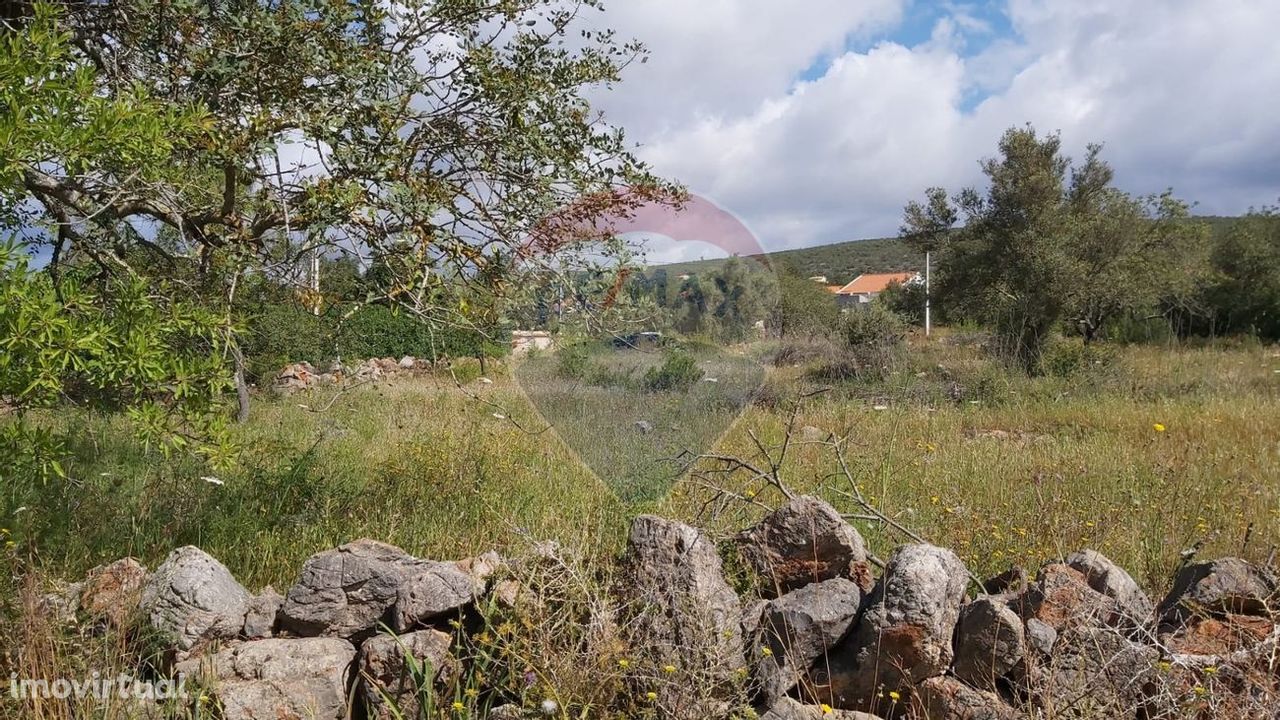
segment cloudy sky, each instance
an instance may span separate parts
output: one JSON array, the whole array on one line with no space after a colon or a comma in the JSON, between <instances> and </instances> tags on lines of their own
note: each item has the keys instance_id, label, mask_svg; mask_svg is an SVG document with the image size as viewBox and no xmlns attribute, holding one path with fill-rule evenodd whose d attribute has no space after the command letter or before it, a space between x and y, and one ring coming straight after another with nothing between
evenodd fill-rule
<instances>
[{"instance_id":1,"label":"cloudy sky","mask_svg":"<svg viewBox=\"0 0 1280 720\"><path fill-rule=\"evenodd\" d=\"M992 155L1002 130L1029 122L1042 131L1060 131L1067 149L1078 157L1088 142L1102 142L1123 189L1142 195L1171 187L1201 214L1233 214L1280 199L1280 0L1001 0L989 2L901 0L607 0L606 11L591 19L644 42L652 53L646 64L629 67L620 86L592 98L612 122L623 126L655 169L739 216L771 250L896 234L902 206L932 184L953 188L980 182L978 159ZM660 262L716 254L696 243L656 249L649 257Z\"/></svg>"}]
</instances>

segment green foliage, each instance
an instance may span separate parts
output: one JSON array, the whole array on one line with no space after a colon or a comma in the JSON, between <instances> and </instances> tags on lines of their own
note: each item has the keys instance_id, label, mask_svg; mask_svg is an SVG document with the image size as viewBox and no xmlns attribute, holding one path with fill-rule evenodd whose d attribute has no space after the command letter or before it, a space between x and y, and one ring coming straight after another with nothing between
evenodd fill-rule
<instances>
[{"instance_id":1,"label":"green foliage","mask_svg":"<svg viewBox=\"0 0 1280 720\"><path fill-rule=\"evenodd\" d=\"M938 296L950 310L985 322L995 329L1002 350L1031 372L1036 370L1046 343L1062 321L1070 322L1090 341L1118 313L1155 306L1161 297L1182 292L1193 282L1197 248L1203 247L1203 226L1187 221L1187 206L1168 194L1137 200L1113 188L1113 170L1100 158L1101 146L1091 145L1083 162L1075 166L1062 152L1058 135L1039 136L1032 127L1007 130L999 144L999 156L982 162L989 184L985 195L968 187L949 200L939 187L928 190L926 202L907 204L901 235L918 248L940 250ZM962 215L962 229L952 229Z\"/></svg>"},{"instance_id":2,"label":"green foliage","mask_svg":"<svg viewBox=\"0 0 1280 720\"><path fill-rule=\"evenodd\" d=\"M385 305L366 305L353 308L343 305L332 305L321 315L316 315L294 301L268 304L250 323L245 343L245 354L250 377L260 381L269 379L285 365L291 362L307 361L317 366L324 366L336 360L344 361L386 357L399 358L405 355L435 361L452 358L494 358L504 356L509 350L508 333L496 328L485 331L468 327L446 326L432 327L427 320Z\"/></svg>"},{"instance_id":3,"label":"green foliage","mask_svg":"<svg viewBox=\"0 0 1280 720\"><path fill-rule=\"evenodd\" d=\"M687 391L704 377L705 371L698 367L696 360L691 354L677 350L665 353L662 363L649 369L644 375L644 388L650 391Z\"/></svg>"},{"instance_id":4,"label":"green foliage","mask_svg":"<svg viewBox=\"0 0 1280 720\"><path fill-rule=\"evenodd\" d=\"M772 275L756 264L734 257L720 264L711 272L693 275L683 281L671 304L676 329L687 334L713 337L722 342L741 342L751 337L756 323L769 319L777 303L778 291L776 283Z\"/></svg>"},{"instance_id":5,"label":"green foliage","mask_svg":"<svg viewBox=\"0 0 1280 720\"><path fill-rule=\"evenodd\" d=\"M883 378L897 368L906 352L906 325L904 321L880 302L873 302L864 306L855 308L844 314L838 336L840 348L837 357L818 369L817 376L821 379L834 380L854 378L861 380L870 380Z\"/></svg>"},{"instance_id":6,"label":"green foliage","mask_svg":"<svg viewBox=\"0 0 1280 720\"><path fill-rule=\"evenodd\" d=\"M1114 356L1113 352L1096 344L1086 343L1079 339L1071 338L1061 338L1050 342L1041 356L1041 372L1049 377L1069 378L1104 369L1110 364Z\"/></svg>"},{"instance_id":7,"label":"green foliage","mask_svg":"<svg viewBox=\"0 0 1280 720\"><path fill-rule=\"evenodd\" d=\"M0 397L14 414L0 426L0 455L14 460L0 468L0 481L15 491L22 481L44 481L67 473L61 462L67 439L42 428L32 413L68 402L96 411L126 413L145 444L167 455L177 450L190 451L216 462L227 460L225 394L232 386L226 346L233 330L223 318L195 304L174 300L176 293L139 281L113 281L99 291L70 277L56 287L47 274L29 271L26 248L0 244Z\"/></svg>"},{"instance_id":8,"label":"green foliage","mask_svg":"<svg viewBox=\"0 0 1280 720\"><path fill-rule=\"evenodd\" d=\"M1220 332L1245 332L1269 340L1280 340L1280 208L1263 208L1233 222L1212 250L1212 264L1215 276L1206 293L1206 302Z\"/></svg>"},{"instance_id":9,"label":"green foliage","mask_svg":"<svg viewBox=\"0 0 1280 720\"><path fill-rule=\"evenodd\" d=\"M777 297L770 320L770 327L780 338L828 335L837 325L841 316L834 296L824 285L791 272L785 272L779 276Z\"/></svg>"},{"instance_id":10,"label":"green foliage","mask_svg":"<svg viewBox=\"0 0 1280 720\"><path fill-rule=\"evenodd\" d=\"M764 258L781 273L790 272L802 277L825 276L830 284L844 284L865 273L919 271L923 266L923 257L913 248L899 238L879 238L875 239L862 239L807 248L768 253ZM669 278L683 274L703 274L715 272L726 260L706 260L662 266L652 272L665 272ZM751 256L748 260L759 261L761 257Z\"/></svg>"}]
</instances>

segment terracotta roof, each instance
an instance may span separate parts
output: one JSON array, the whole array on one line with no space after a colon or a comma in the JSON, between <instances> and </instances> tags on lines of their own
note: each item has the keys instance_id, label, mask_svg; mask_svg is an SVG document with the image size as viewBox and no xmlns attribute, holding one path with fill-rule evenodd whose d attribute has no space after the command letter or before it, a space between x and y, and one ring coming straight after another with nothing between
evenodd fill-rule
<instances>
[{"instance_id":1,"label":"terracotta roof","mask_svg":"<svg viewBox=\"0 0 1280 720\"><path fill-rule=\"evenodd\" d=\"M917 276L917 272L902 272L900 273L864 274L859 276L849 283L838 290L837 294L845 295L881 292L893 283L904 284Z\"/></svg>"}]
</instances>

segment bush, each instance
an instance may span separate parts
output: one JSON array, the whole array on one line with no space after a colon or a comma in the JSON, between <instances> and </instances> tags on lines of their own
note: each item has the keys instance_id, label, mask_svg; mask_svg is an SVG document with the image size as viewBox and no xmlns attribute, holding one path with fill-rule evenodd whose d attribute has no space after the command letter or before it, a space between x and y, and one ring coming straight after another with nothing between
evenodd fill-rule
<instances>
[{"instance_id":1,"label":"bush","mask_svg":"<svg viewBox=\"0 0 1280 720\"><path fill-rule=\"evenodd\" d=\"M847 313L839 333L839 340L843 356L836 362L819 371L819 376L825 379L840 379L854 377L861 379L879 379L888 375L901 362L905 349L906 324L900 317L881 304L874 302L864 307L856 308Z\"/></svg>"},{"instance_id":2,"label":"bush","mask_svg":"<svg viewBox=\"0 0 1280 720\"><path fill-rule=\"evenodd\" d=\"M1045 375L1053 377L1073 377L1088 372L1094 372L1110 365L1113 358L1112 351L1096 344L1085 344L1081 339L1058 339L1050 343L1043 352L1040 361L1040 370Z\"/></svg>"},{"instance_id":3,"label":"bush","mask_svg":"<svg viewBox=\"0 0 1280 720\"><path fill-rule=\"evenodd\" d=\"M555 351L555 355L557 363L557 370L560 376L569 379L583 379L586 374L590 357L589 347L583 343L576 343L562 346Z\"/></svg>"},{"instance_id":4,"label":"bush","mask_svg":"<svg viewBox=\"0 0 1280 720\"><path fill-rule=\"evenodd\" d=\"M644 384L645 389L652 391L662 391L687 390L704 377L704 371L698 367L693 356L684 352L677 351L665 354L662 364L651 368L645 373Z\"/></svg>"}]
</instances>

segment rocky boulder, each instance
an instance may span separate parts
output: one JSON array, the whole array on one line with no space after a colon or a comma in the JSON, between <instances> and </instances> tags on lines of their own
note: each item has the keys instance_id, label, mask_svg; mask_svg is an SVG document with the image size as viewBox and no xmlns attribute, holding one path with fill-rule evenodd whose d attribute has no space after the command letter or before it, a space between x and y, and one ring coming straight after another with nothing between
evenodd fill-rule
<instances>
[{"instance_id":1,"label":"rocky boulder","mask_svg":"<svg viewBox=\"0 0 1280 720\"><path fill-rule=\"evenodd\" d=\"M185 661L176 666L177 673L215 679L210 685L221 705L223 720L271 720L291 718L314 720L340 720L349 716L347 690L355 649L348 641L335 638L301 638L297 639L268 639L249 642L226 648L210 657Z\"/></svg>"},{"instance_id":2,"label":"rocky boulder","mask_svg":"<svg viewBox=\"0 0 1280 720\"><path fill-rule=\"evenodd\" d=\"M247 604L242 635L249 639L260 639L273 637L279 613L285 599L271 587L267 587L257 595L250 598Z\"/></svg>"},{"instance_id":3,"label":"rocky boulder","mask_svg":"<svg viewBox=\"0 0 1280 720\"><path fill-rule=\"evenodd\" d=\"M876 716L856 711L836 710L818 705L805 705L792 698L782 698L772 705L766 713L761 716L760 720L882 720Z\"/></svg>"},{"instance_id":4,"label":"rocky boulder","mask_svg":"<svg viewBox=\"0 0 1280 720\"><path fill-rule=\"evenodd\" d=\"M1026 656L1026 642L1024 625L1020 617L999 597L983 596L964 606L961 611L957 625L954 644L955 654L952 671L956 678L977 688L995 691L997 682L1024 661Z\"/></svg>"},{"instance_id":5,"label":"rocky boulder","mask_svg":"<svg viewBox=\"0 0 1280 720\"><path fill-rule=\"evenodd\" d=\"M250 594L237 582L228 569L213 557L193 546L185 546L172 552L145 583L141 593L141 608L153 627L171 637L180 656L209 641L236 638L242 631Z\"/></svg>"},{"instance_id":6,"label":"rocky boulder","mask_svg":"<svg viewBox=\"0 0 1280 720\"><path fill-rule=\"evenodd\" d=\"M716 702L732 684L733 673L742 665L743 649L740 633L741 609L739 599L724 579L721 560L714 544L699 531L684 524L645 514L633 520L619 584L615 592L630 621L625 624L633 652L661 666L670 665L700 674L699 684L671 683L659 688L657 704L673 717L704 717L721 712Z\"/></svg>"},{"instance_id":7,"label":"rocky boulder","mask_svg":"<svg viewBox=\"0 0 1280 720\"><path fill-rule=\"evenodd\" d=\"M1115 615L1107 620L1114 626L1142 627L1150 624L1154 616L1154 606L1129 573L1098 552L1086 549L1072 554L1064 560L1064 564L1082 574L1090 588L1115 601Z\"/></svg>"},{"instance_id":8,"label":"rocky boulder","mask_svg":"<svg viewBox=\"0 0 1280 720\"><path fill-rule=\"evenodd\" d=\"M853 580L865 591L871 591L873 579L863 540L858 532L842 518L836 510L820 499L801 495L766 516L756 525L740 533L737 539L742 555L761 579L761 593L766 597L775 597L810 583L841 577Z\"/></svg>"},{"instance_id":9,"label":"rocky boulder","mask_svg":"<svg viewBox=\"0 0 1280 720\"><path fill-rule=\"evenodd\" d=\"M96 567L89 571L80 587L78 608L95 618L101 618L113 625L120 625L138 608L142 589L147 579L147 569L134 558L123 558L107 565Z\"/></svg>"},{"instance_id":10,"label":"rocky boulder","mask_svg":"<svg viewBox=\"0 0 1280 720\"><path fill-rule=\"evenodd\" d=\"M970 687L956 678L948 676L940 676L927 679L917 686L913 703L916 716L930 720L1019 720L1022 716L993 692L985 692Z\"/></svg>"},{"instance_id":11,"label":"rocky boulder","mask_svg":"<svg viewBox=\"0 0 1280 720\"><path fill-rule=\"evenodd\" d=\"M918 682L945 672L953 661L952 639L969 579L965 566L951 550L923 544L901 546L889 559L884 575L871 597L860 624L836 657L831 677L831 695L840 707L890 715L885 695L893 691L904 700Z\"/></svg>"},{"instance_id":12,"label":"rocky boulder","mask_svg":"<svg viewBox=\"0 0 1280 720\"><path fill-rule=\"evenodd\" d=\"M1180 625L1193 616L1222 616L1228 614L1264 616L1276 616L1280 607L1280 595L1277 591L1276 578L1253 564L1238 558L1225 558L1217 560L1190 564L1182 568L1175 576L1171 590L1160 605L1161 622L1165 625Z\"/></svg>"},{"instance_id":13,"label":"rocky boulder","mask_svg":"<svg viewBox=\"0 0 1280 720\"><path fill-rule=\"evenodd\" d=\"M431 561L415 558L399 548L372 540L362 539L312 556L305 562L299 580L288 592L280 612L282 626L295 634L306 636L333 636L349 638L371 634L381 622L400 631L412 629L418 623L443 616L472 601L485 588L484 580L497 564L496 556L486 556L456 563Z\"/></svg>"},{"instance_id":14,"label":"rocky boulder","mask_svg":"<svg viewBox=\"0 0 1280 720\"><path fill-rule=\"evenodd\" d=\"M857 618L863 595L856 583L844 578L835 578L808 585L768 602L761 608L758 629L747 654L754 659L754 682L762 703L771 706L803 681L815 665L819 665L819 675L825 678L827 659L830 652L847 633Z\"/></svg>"},{"instance_id":15,"label":"rocky boulder","mask_svg":"<svg viewBox=\"0 0 1280 720\"><path fill-rule=\"evenodd\" d=\"M1082 719L1134 717L1146 701L1145 689L1151 682L1160 655L1156 648L1131 641L1121 629L1102 626L1072 625L1060 630L1051 656L1033 665L1022 682L1024 689L1045 717Z\"/></svg>"},{"instance_id":16,"label":"rocky boulder","mask_svg":"<svg viewBox=\"0 0 1280 720\"><path fill-rule=\"evenodd\" d=\"M426 622L456 613L459 609L470 603L484 591L484 583L462 569L455 563L429 562L402 579L397 593L393 613L393 627L398 632L406 632Z\"/></svg>"},{"instance_id":17,"label":"rocky boulder","mask_svg":"<svg viewBox=\"0 0 1280 720\"><path fill-rule=\"evenodd\" d=\"M1115 600L1093 589L1083 573L1065 564L1051 563L1042 567L1034 582L1009 603L1026 622L1033 618L1059 632L1068 627L1084 626L1091 627L1106 625L1117 618L1123 617Z\"/></svg>"},{"instance_id":18,"label":"rocky boulder","mask_svg":"<svg viewBox=\"0 0 1280 720\"><path fill-rule=\"evenodd\" d=\"M433 689L436 683L445 683L454 671L454 662L450 652L451 639L448 634L434 630L423 630L398 636L379 634L365 641L360 648L361 687L369 717L388 720L401 717L418 717L422 709L418 701L420 689Z\"/></svg>"}]
</instances>

